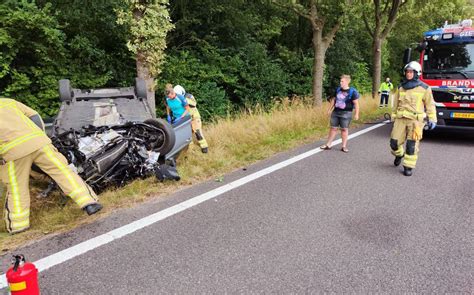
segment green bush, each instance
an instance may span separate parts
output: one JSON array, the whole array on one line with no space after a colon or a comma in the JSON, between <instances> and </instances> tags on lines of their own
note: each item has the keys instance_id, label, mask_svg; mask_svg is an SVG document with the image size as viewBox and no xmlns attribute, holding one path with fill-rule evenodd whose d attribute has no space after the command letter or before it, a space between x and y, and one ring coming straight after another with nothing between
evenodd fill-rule
<instances>
[{"instance_id":1,"label":"green bush","mask_svg":"<svg viewBox=\"0 0 474 295\"><path fill-rule=\"evenodd\" d=\"M283 46L278 46L277 49L279 58L283 64L283 68L287 73L288 77L287 88L288 96L299 95L305 95L303 96L311 95L312 89L312 74L313 58L311 54L307 54L290 51L289 49Z\"/></svg>"},{"instance_id":2,"label":"green bush","mask_svg":"<svg viewBox=\"0 0 474 295\"><path fill-rule=\"evenodd\" d=\"M253 108L256 104L268 109L273 103L274 98L288 95L289 89L289 74L283 70L284 66L280 60L272 60L262 45L257 43L252 43L237 52L204 45L198 52L183 50L179 52L170 52L157 85L158 102L163 101L162 89L166 83L180 84L189 92L194 94L198 101L200 111L205 119L218 116L223 116L242 107Z\"/></svg>"},{"instance_id":3,"label":"green bush","mask_svg":"<svg viewBox=\"0 0 474 295\"><path fill-rule=\"evenodd\" d=\"M100 1L93 4L95 9L79 9L82 5L79 0L68 3L57 1L48 2L40 1L36 2L24 0L20 1L10 1L0 4L0 45L1 49L0 60L0 95L16 99L25 103L45 116L54 116L59 108L58 89L58 80L66 78L70 79L74 88L90 88L106 86L131 86L135 75L134 61L125 46L126 39L119 26L115 25L115 13L106 12L105 7L113 7L113 3ZM98 14L91 14L92 10Z\"/></svg>"},{"instance_id":4,"label":"green bush","mask_svg":"<svg viewBox=\"0 0 474 295\"><path fill-rule=\"evenodd\" d=\"M187 51L184 50L179 52L174 52L168 55L160 78L157 82L156 94L157 110L158 115L165 115L164 95L163 91L166 83L170 83L174 85L182 85L188 93L192 93L196 98L198 104L198 108L204 120L207 120L213 117L224 116L230 111L230 100L223 88L217 84L227 80L226 79L218 66L204 62Z\"/></svg>"},{"instance_id":5,"label":"green bush","mask_svg":"<svg viewBox=\"0 0 474 295\"><path fill-rule=\"evenodd\" d=\"M65 71L61 67L66 56L64 45L65 36L60 29L60 25L52 14L49 4L40 10L34 3L24 1L18 2L9 2L9 5L0 5L0 44L2 51L0 58L0 95L17 99L38 110L44 115L52 115L59 105L52 100L57 96L57 82Z\"/></svg>"},{"instance_id":6,"label":"green bush","mask_svg":"<svg viewBox=\"0 0 474 295\"><path fill-rule=\"evenodd\" d=\"M326 59L326 73L327 81L324 85L327 94L332 94L335 88L339 86L340 76L343 74L351 75L351 86L355 87L360 93L366 93L371 91L371 82L372 82L370 70L367 61L370 61L370 51L366 50L370 47L370 40L367 33L357 31L357 27L346 27L338 33L332 46L328 49Z\"/></svg>"}]
</instances>

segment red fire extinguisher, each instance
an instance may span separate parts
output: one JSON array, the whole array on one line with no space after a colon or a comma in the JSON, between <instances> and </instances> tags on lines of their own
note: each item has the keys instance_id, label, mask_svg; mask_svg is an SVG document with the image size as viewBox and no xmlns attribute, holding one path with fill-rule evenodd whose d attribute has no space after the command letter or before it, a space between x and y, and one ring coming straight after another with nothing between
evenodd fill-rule
<instances>
[{"instance_id":1,"label":"red fire extinguisher","mask_svg":"<svg viewBox=\"0 0 474 295\"><path fill-rule=\"evenodd\" d=\"M38 271L34 264L25 261L24 255L14 255L12 258L12 262L13 266L9 268L6 274L6 277L9 285L10 291L12 295L36 295L40 294L39 292L38 277Z\"/></svg>"}]
</instances>

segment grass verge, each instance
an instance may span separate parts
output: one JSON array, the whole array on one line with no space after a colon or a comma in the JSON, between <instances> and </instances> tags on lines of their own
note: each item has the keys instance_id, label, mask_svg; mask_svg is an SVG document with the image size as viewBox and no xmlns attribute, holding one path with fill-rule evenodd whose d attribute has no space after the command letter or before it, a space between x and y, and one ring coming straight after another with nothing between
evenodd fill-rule
<instances>
[{"instance_id":1,"label":"grass verge","mask_svg":"<svg viewBox=\"0 0 474 295\"><path fill-rule=\"evenodd\" d=\"M329 118L326 112L327 103L320 107L314 107L299 101L292 102L284 101L275 105L274 109L270 112L255 111L251 113L242 114L232 119L222 119L205 127L204 134L209 144L209 154L202 154L199 149L194 143L178 160L178 169L182 178L181 182L170 182L160 183L151 178L143 180L137 180L124 187L110 190L100 195L100 199L105 208L99 214L89 217L72 202L64 199L58 194L46 199L38 199L33 196L46 187L44 182L35 182L31 187L31 228L26 232L11 236L6 233L4 222L0 221L0 250L4 253L10 250L50 235L60 233L104 217L120 208L131 207L142 202L169 194L183 187L211 179L221 180L223 175L236 169L266 158L276 153L293 148L299 145L312 142L327 137ZM360 120L353 122L353 126L359 126L364 122L372 121L381 117L384 111L378 108L378 100L363 95L360 101L361 109Z\"/></svg>"}]
</instances>

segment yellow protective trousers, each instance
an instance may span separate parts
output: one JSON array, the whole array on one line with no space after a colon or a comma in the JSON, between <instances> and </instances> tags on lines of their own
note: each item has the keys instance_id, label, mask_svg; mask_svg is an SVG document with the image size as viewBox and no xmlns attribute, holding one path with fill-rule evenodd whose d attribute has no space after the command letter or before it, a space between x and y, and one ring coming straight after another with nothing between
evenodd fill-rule
<instances>
[{"instance_id":1,"label":"yellow protective trousers","mask_svg":"<svg viewBox=\"0 0 474 295\"><path fill-rule=\"evenodd\" d=\"M203 135L202 130L202 125L201 118L192 116L192 122L191 122L193 134L194 134L199 145L201 149L206 148L208 148L208 144L206 140Z\"/></svg>"},{"instance_id":2,"label":"yellow protective trousers","mask_svg":"<svg viewBox=\"0 0 474 295\"><path fill-rule=\"evenodd\" d=\"M419 142L421 139L421 135L424 123L417 120L406 118L397 118L394 122L393 129L392 129L390 142L391 152L394 156L403 157L403 166L410 168L415 168L418 156L419 148ZM406 151L404 151L403 145L406 141Z\"/></svg>"},{"instance_id":3,"label":"yellow protective trousers","mask_svg":"<svg viewBox=\"0 0 474 295\"><path fill-rule=\"evenodd\" d=\"M67 161L63 155L59 153L51 143L24 157L15 160L9 161L5 164L0 166L0 177L7 187L5 210L4 214L7 230L11 233L22 231L29 228L30 204L29 179L32 163L36 164L44 172L50 176L58 185L64 193L70 197L82 208L86 206L97 202L97 197L93 191L68 165Z\"/></svg>"}]
</instances>

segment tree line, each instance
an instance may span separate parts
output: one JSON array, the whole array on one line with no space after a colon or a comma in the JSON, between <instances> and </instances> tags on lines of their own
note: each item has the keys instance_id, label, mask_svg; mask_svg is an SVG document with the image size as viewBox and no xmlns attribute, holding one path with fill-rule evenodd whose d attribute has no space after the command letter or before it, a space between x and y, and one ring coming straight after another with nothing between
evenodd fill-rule
<instances>
[{"instance_id":1,"label":"tree line","mask_svg":"<svg viewBox=\"0 0 474 295\"><path fill-rule=\"evenodd\" d=\"M472 15L472 6L468 0L187 0L103 0L99 1L57 0L3 0L0 5L0 95L15 98L38 110L45 116L54 116L58 109L57 80L65 78L70 79L74 88L132 86L137 75L154 83L158 110L162 109L163 88L166 83L180 84L197 97L202 115L206 118L224 116L257 106L270 109L276 100L283 97L312 96L315 106L332 94L341 74L349 74L353 77L352 84L362 93L375 93L382 79L388 75L395 81L399 80L404 49L420 41L424 31L442 26L445 21L457 22Z\"/></svg>"}]
</instances>

